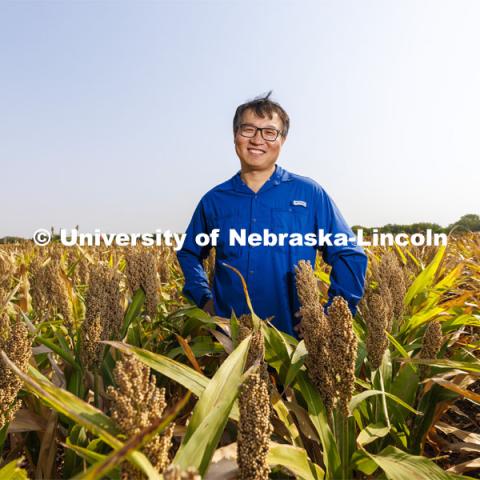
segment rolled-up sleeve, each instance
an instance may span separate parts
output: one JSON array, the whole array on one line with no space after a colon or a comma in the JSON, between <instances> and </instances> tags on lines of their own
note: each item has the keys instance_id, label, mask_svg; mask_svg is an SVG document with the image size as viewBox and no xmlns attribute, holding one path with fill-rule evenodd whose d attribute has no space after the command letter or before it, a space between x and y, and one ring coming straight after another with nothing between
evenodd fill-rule
<instances>
[{"instance_id":1,"label":"rolled-up sleeve","mask_svg":"<svg viewBox=\"0 0 480 480\"><path fill-rule=\"evenodd\" d=\"M332 267L330 277L330 285L326 307L328 307L335 296L341 296L346 300L353 315L356 313L356 308L364 293L365 276L367 267L367 257L362 248L356 244L353 233L334 202L323 189L320 189L317 196L316 218L318 227L324 230L325 234L332 233L331 239L332 243L339 234L344 234L348 240L347 244L325 245L320 247L324 261Z\"/></svg>"},{"instance_id":2,"label":"rolled-up sleeve","mask_svg":"<svg viewBox=\"0 0 480 480\"><path fill-rule=\"evenodd\" d=\"M183 245L181 249L177 251L176 255L183 272L185 279L183 294L192 300L198 307L202 308L209 299L213 297L203 265L203 260L208 256L211 246L210 244L202 247L198 245L195 240L196 236L200 233L210 234L208 227L207 220L204 206L203 199L199 203L194 213L186 232L186 237Z\"/></svg>"}]
</instances>

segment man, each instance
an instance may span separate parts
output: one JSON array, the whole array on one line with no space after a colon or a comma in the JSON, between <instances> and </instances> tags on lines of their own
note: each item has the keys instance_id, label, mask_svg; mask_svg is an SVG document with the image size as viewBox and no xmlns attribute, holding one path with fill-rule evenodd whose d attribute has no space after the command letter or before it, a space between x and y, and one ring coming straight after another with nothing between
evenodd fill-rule
<instances>
[{"instance_id":1,"label":"man","mask_svg":"<svg viewBox=\"0 0 480 480\"><path fill-rule=\"evenodd\" d=\"M177 256L185 277L184 294L207 312L229 318L233 309L237 316L249 312L240 278L225 263L238 269L245 278L255 313L262 318L274 316L272 323L281 330L296 337L296 314L300 306L296 292L294 267L300 259L309 260L314 265L317 250L315 246L266 245L250 246L230 245L229 230L263 234L265 229L272 233L316 233L321 229L330 234L345 233L349 239L354 236L336 206L320 185L311 179L288 172L275 163L288 134L289 116L279 104L269 99L270 91L266 96L240 105L235 113L233 125L235 149L240 160L241 170L230 179L207 192L198 204L187 230L185 242ZM363 294L367 258L361 248L349 242L345 245L319 247L324 260L332 266L328 305L335 295L340 295L346 299L353 314ZM198 233L210 233L215 229L220 229L217 243L213 292L210 288L202 263L208 255L211 245L199 246L195 240Z\"/></svg>"}]
</instances>

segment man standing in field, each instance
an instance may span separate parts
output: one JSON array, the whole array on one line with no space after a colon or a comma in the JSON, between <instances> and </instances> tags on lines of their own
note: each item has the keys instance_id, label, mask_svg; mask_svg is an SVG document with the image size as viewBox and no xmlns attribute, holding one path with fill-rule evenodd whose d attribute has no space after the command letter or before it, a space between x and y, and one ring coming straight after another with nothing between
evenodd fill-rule
<instances>
[{"instance_id":1,"label":"man standing in field","mask_svg":"<svg viewBox=\"0 0 480 480\"><path fill-rule=\"evenodd\" d=\"M266 245L250 246L229 245L229 229L245 230L247 235L254 233L264 234L265 229L277 235L283 233L318 234L319 229L332 235L343 234L352 239L353 234L334 203L320 185L311 179L288 172L276 163L288 133L289 117L279 104L269 99L270 94L241 105L236 110L233 123L235 149L242 167L236 175L207 192L200 201L186 232L185 244L176 254L186 279L183 293L194 301L196 305L210 313L229 318L233 309L237 316L249 312L240 280L236 273L223 265L228 264L238 269L245 278L255 313L262 318L274 316L272 323L279 329L294 336L297 321L295 314L300 307L296 291L294 266L302 259L315 264L317 246ZM342 245L325 245L318 248L324 260L332 267L330 279L329 302L337 295L341 295L348 303L353 314L363 294L367 258L362 249L350 241ZM198 233L209 233L219 228L213 286L211 290L202 262L208 255L211 245L200 247L195 240Z\"/></svg>"}]
</instances>

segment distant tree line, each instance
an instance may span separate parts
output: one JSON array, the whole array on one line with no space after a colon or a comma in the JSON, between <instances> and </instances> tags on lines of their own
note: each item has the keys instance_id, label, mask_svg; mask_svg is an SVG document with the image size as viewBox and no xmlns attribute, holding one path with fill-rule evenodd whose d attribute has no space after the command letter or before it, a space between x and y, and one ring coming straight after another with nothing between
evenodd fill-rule
<instances>
[{"instance_id":1,"label":"distant tree line","mask_svg":"<svg viewBox=\"0 0 480 480\"><path fill-rule=\"evenodd\" d=\"M355 230L362 228L366 234L371 234L374 228L376 229L378 233L386 232L394 234L401 233L411 234L424 232L429 229L434 233L448 233L452 231L460 233L469 232L480 232L480 216L476 214L467 214L463 216L456 222L445 227L440 226L439 224L426 222L420 222L407 225L397 224L388 224L381 227L365 227L358 225L353 226L352 229ZM7 236L7 237L0 238L0 244L13 243L18 243L27 240L20 237ZM52 240L58 240L59 236L54 234L52 226Z\"/></svg>"},{"instance_id":2,"label":"distant tree line","mask_svg":"<svg viewBox=\"0 0 480 480\"><path fill-rule=\"evenodd\" d=\"M387 232L394 234L401 233L411 234L418 233L422 233L429 229L434 233L448 233L452 231L457 232L480 232L480 216L476 214L468 214L463 216L456 222L444 227L436 223L424 222L420 222L406 225L400 224L388 224L381 227L370 227L354 226L353 230L360 228L362 228L366 234L371 234L374 228L380 233Z\"/></svg>"}]
</instances>

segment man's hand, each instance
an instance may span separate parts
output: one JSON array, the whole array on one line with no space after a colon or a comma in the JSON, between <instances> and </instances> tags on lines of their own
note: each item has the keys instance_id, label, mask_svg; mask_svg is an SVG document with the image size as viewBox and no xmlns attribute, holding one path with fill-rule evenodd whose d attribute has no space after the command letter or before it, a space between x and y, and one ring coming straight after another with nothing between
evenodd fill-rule
<instances>
[{"instance_id":1,"label":"man's hand","mask_svg":"<svg viewBox=\"0 0 480 480\"><path fill-rule=\"evenodd\" d=\"M215 314L215 312L213 300L211 297L205 304L203 307L203 310L207 313L208 313L212 316L216 315Z\"/></svg>"},{"instance_id":2,"label":"man's hand","mask_svg":"<svg viewBox=\"0 0 480 480\"><path fill-rule=\"evenodd\" d=\"M299 338L299 339L303 339L304 338L304 334L301 316L300 314L300 310L293 315L297 318L300 318L300 321L294 326L294 330L296 331Z\"/></svg>"},{"instance_id":3,"label":"man's hand","mask_svg":"<svg viewBox=\"0 0 480 480\"><path fill-rule=\"evenodd\" d=\"M299 339L303 339L304 337L303 327L300 321L295 327L294 325L294 329L297 333Z\"/></svg>"}]
</instances>

